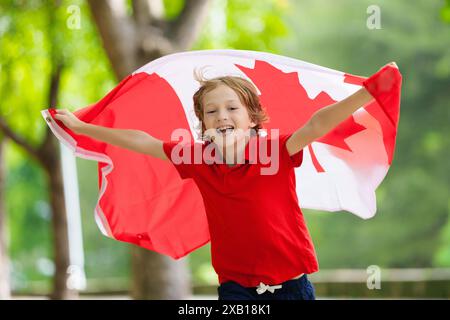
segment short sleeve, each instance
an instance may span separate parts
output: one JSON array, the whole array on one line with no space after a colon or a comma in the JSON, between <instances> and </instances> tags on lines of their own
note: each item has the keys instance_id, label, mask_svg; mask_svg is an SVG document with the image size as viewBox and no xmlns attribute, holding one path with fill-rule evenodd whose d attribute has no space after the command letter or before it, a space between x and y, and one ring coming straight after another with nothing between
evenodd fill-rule
<instances>
[{"instance_id":1,"label":"short sleeve","mask_svg":"<svg viewBox=\"0 0 450 320\"><path fill-rule=\"evenodd\" d=\"M288 162L290 166L295 167L299 167L301 164L303 160L303 149L292 155L289 155L286 145L287 140L291 137L292 133L288 134L284 134L279 136L279 141L280 153L281 159L282 159Z\"/></svg>"},{"instance_id":2,"label":"short sleeve","mask_svg":"<svg viewBox=\"0 0 450 320\"><path fill-rule=\"evenodd\" d=\"M163 149L166 155L169 160L174 166L178 172L181 178L184 179L191 178L192 174L193 166L191 161L193 153L192 153L194 145L189 143L181 144L179 142L171 141L164 141L163 144Z\"/></svg>"}]
</instances>

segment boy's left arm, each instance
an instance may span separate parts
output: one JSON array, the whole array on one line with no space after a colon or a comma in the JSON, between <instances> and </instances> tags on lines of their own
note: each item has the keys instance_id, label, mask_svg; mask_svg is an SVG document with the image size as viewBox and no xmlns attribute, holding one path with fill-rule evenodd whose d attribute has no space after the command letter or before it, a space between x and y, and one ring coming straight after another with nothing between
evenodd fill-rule
<instances>
[{"instance_id":1,"label":"boy's left arm","mask_svg":"<svg viewBox=\"0 0 450 320\"><path fill-rule=\"evenodd\" d=\"M290 155L293 155L318 138L326 134L346 119L361 107L372 100L373 96L363 87L353 94L342 100L316 111L305 125L293 133L286 143L286 147ZM393 66L397 67L395 63L391 62Z\"/></svg>"}]
</instances>

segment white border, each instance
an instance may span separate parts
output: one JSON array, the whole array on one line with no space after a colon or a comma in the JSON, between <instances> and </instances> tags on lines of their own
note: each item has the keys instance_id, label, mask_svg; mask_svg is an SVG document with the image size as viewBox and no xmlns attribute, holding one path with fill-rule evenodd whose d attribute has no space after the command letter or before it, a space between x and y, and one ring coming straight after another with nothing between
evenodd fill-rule
<instances>
[{"instance_id":1,"label":"white border","mask_svg":"<svg viewBox=\"0 0 450 320\"><path fill-rule=\"evenodd\" d=\"M107 165L101 169L102 180L101 187L95 209L95 220L99 228L104 235L111 238L116 239L113 234L106 218L101 208L99 203L106 189L108 182L106 176L113 170L114 166L112 160L104 154L87 150L79 147L74 139L61 128L52 117L48 109L44 110L41 110L41 114L48 125L58 140L66 146L73 152L75 156L86 159L106 163Z\"/></svg>"}]
</instances>

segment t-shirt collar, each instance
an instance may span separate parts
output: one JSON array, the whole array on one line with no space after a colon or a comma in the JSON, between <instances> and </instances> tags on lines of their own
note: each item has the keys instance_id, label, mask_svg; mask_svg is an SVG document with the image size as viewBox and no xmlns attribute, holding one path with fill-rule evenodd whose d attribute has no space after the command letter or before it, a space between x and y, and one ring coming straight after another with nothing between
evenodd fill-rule
<instances>
[{"instance_id":1,"label":"t-shirt collar","mask_svg":"<svg viewBox=\"0 0 450 320\"><path fill-rule=\"evenodd\" d=\"M250 147L251 143L258 143L258 141L259 135L251 135L245 147L244 152L244 159L248 162L251 158L250 151ZM216 156L216 148L214 148L211 153L211 154L208 153L204 155L206 161L214 161ZM212 143L209 141L205 141L205 147Z\"/></svg>"}]
</instances>

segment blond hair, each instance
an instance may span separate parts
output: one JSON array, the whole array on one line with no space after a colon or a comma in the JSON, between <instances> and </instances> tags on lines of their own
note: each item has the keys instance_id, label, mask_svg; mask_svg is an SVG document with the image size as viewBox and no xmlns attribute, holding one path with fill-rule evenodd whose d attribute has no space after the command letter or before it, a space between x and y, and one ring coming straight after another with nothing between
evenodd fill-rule
<instances>
[{"instance_id":1,"label":"blond hair","mask_svg":"<svg viewBox=\"0 0 450 320\"><path fill-rule=\"evenodd\" d=\"M241 102L247 109L250 118L256 125L252 128L258 133L263 127L263 123L264 123L270 120L265 110L262 106L255 86L248 80L238 76L222 76L209 79L205 79L201 71L196 69L194 72L194 79L199 82L201 86L193 95L194 111L201 124L199 129L202 137L206 128L204 127L203 100L204 95L221 85L225 85L235 91Z\"/></svg>"}]
</instances>

